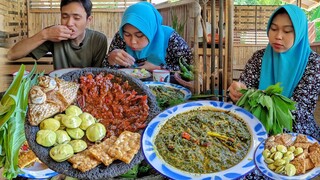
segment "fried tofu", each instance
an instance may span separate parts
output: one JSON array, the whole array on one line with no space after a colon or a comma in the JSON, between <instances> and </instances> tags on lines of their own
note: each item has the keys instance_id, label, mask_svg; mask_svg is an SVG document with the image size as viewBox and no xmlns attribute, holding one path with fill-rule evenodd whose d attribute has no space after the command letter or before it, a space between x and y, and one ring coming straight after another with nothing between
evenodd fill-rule
<instances>
[{"instance_id":1,"label":"fried tofu","mask_svg":"<svg viewBox=\"0 0 320 180\"><path fill-rule=\"evenodd\" d=\"M108 151L108 154L112 157L116 159L118 159L128 164L130 163L134 156L138 151L140 148L140 139L141 135L139 133L135 133L127 131L123 131L113 145Z\"/></svg>"},{"instance_id":2,"label":"fried tofu","mask_svg":"<svg viewBox=\"0 0 320 180\"><path fill-rule=\"evenodd\" d=\"M72 156L72 157L67 160L74 165L71 166L76 169L78 169L82 172L85 172L90 170L94 168L100 164L102 163L96 159L92 156L91 155L88 149L86 150L85 150Z\"/></svg>"},{"instance_id":3,"label":"fried tofu","mask_svg":"<svg viewBox=\"0 0 320 180\"><path fill-rule=\"evenodd\" d=\"M109 138L105 139L102 143L93 145L89 149L90 154L95 158L100 161L106 166L110 165L115 159L113 158L107 153L110 147L113 145L117 138L116 136L112 136Z\"/></svg>"}]
</instances>

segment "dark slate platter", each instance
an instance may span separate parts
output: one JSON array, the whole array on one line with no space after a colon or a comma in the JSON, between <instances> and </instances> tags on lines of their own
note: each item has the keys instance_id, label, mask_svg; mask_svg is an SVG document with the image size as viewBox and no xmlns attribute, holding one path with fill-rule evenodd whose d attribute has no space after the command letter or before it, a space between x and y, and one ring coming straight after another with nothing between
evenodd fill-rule
<instances>
[{"instance_id":1,"label":"dark slate platter","mask_svg":"<svg viewBox=\"0 0 320 180\"><path fill-rule=\"evenodd\" d=\"M72 168L72 164L66 161L59 163L55 161L49 156L49 152L50 148L44 147L36 143L36 134L39 129L39 126L31 126L27 118L25 126L25 132L27 140L32 151L37 155L39 159L51 169L59 173L74 177L80 179L106 179L118 176L126 172L130 169L135 165L141 162L145 158L140 147L140 149L133 159L129 165L121 161L117 160L107 167L102 164L91 170L83 173L79 170ZM144 85L143 82L138 79L134 78L127 74L123 72L115 70L103 68L85 68L75 71L69 72L61 76L61 78L67 81L73 81L77 82L80 76L84 75L87 73L97 74L101 72L110 73L116 76L121 78L125 81L128 81L131 86L140 94L146 95L148 96L149 114L146 122L150 122L154 117L160 113L160 109L157 105L156 99L147 86ZM142 131L138 132L142 134Z\"/></svg>"}]
</instances>

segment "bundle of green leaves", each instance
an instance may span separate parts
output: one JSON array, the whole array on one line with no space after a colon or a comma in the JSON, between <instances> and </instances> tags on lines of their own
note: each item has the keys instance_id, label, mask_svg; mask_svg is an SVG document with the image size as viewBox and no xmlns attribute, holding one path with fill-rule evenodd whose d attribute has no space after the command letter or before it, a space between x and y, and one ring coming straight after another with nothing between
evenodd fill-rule
<instances>
[{"instance_id":1,"label":"bundle of green leaves","mask_svg":"<svg viewBox=\"0 0 320 180\"><path fill-rule=\"evenodd\" d=\"M1 99L0 104L0 168L4 168L3 174L0 177L4 177L6 179L12 179L22 172L21 171L18 166L18 157L20 148L26 139L24 130L24 126L27 108L28 102L28 94L30 89L33 85L37 84L38 74L35 74L36 68L36 63L31 72L25 77L23 76L25 71L25 65L22 64L19 70L17 75Z\"/></svg>"},{"instance_id":2,"label":"bundle of green leaves","mask_svg":"<svg viewBox=\"0 0 320 180\"><path fill-rule=\"evenodd\" d=\"M267 132L271 134L271 135L276 134L282 133L284 128L292 132L292 126L294 118L293 117L291 111L296 109L295 105L295 101L292 100L286 97L281 94L283 89L280 87L280 83L269 86L266 90L262 91L257 89L243 89L239 91L244 95L238 100L236 105L245 109L252 113L255 117L259 119L264 126Z\"/></svg>"}]
</instances>

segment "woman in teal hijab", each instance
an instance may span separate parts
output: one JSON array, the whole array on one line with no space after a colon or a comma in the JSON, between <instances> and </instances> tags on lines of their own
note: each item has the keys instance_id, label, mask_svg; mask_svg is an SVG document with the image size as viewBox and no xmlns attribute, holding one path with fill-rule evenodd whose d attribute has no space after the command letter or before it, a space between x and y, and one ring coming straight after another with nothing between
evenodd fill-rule
<instances>
[{"instance_id":1,"label":"woman in teal hijab","mask_svg":"<svg viewBox=\"0 0 320 180\"><path fill-rule=\"evenodd\" d=\"M178 60L181 56L190 63L192 56L191 50L182 37L169 26L162 25L162 17L152 4L145 2L139 2L127 8L123 15L119 31L113 39L110 45L107 61L107 65L119 67L135 67L139 66L148 70L160 69L179 70Z\"/></svg>"},{"instance_id":2,"label":"woman in teal hijab","mask_svg":"<svg viewBox=\"0 0 320 180\"><path fill-rule=\"evenodd\" d=\"M302 77L306 67L311 50L309 43L308 34L308 24L306 16L304 12L298 7L294 5L288 4L277 9L271 17L268 23L267 30L270 41L265 51L262 62L261 75L260 80L259 89L266 89L268 86L273 85L279 82L283 88L282 94L289 98L292 97L293 92ZM291 34L293 38L291 39L293 42L292 46L288 49L283 49L282 46L285 45L285 41L283 41L277 37L278 30L274 30L277 25L271 22L277 14L280 16L284 14L286 11L290 17L292 24L288 26L284 26L284 33Z\"/></svg>"},{"instance_id":3,"label":"woman in teal hijab","mask_svg":"<svg viewBox=\"0 0 320 180\"><path fill-rule=\"evenodd\" d=\"M283 95L295 101L296 110L291 112L294 118L292 132L308 135L320 140L320 129L315 120L313 113L314 113L320 91L320 57L317 53L312 51L309 44L308 35L308 23L307 18L303 11L297 6L289 4L277 8L271 16L267 26L267 33L269 42L266 48L255 52L252 57L247 63L243 72L240 76L239 82L233 82L229 88L229 94L234 103L243 95L238 90L242 88L254 88L264 90L269 86L279 83L283 89ZM264 176L256 169L251 173L247 175L242 179L269 179Z\"/></svg>"},{"instance_id":4,"label":"woman in teal hijab","mask_svg":"<svg viewBox=\"0 0 320 180\"><path fill-rule=\"evenodd\" d=\"M320 91L320 56L310 48L308 37L308 21L306 15L298 6L289 4L277 8L271 16L267 26L267 33L269 42L266 48L255 52L252 57L247 63L243 72L240 76L239 82L233 82L229 88L229 94L234 103L243 95L238 90L242 88L254 88L264 90L269 86L279 83L283 90L282 94L287 97L295 101L296 110L291 112L295 120L293 123L293 132L309 135L320 140L320 129L315 121L314 114L315 109Z\"/></svg>"}]
</instances>

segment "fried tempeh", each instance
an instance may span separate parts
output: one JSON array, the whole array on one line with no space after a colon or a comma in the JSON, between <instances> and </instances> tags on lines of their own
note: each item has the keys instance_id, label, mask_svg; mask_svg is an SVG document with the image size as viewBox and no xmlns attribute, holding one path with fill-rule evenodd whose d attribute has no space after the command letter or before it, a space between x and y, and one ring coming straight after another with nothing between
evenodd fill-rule
<instances>
[{"instance_id":1,"label":"fried tempeh","mask_svg":"<svg viewBox=\"0 0 320 180\"><path fill-rule=\"evenodd\" d=\"M35 155L33 151L30 150L26 152L20 152L19 154L18 167L22 169L31 164L35 162L39 162L39 160L37 156Z\"/></svg>"},{"instance_id":2,"label":"fried tempeh","mask_svg":"<svg viewBox=\"0 0 320 180\"><path fill-rule=\"evenodd\" d=\"M138 151L140 148L140 139L141 135L139 133L135 133L127 131L123 131L113 145L108 151L108 154L112 157L116 159L118 159L128 164L130 163L134 156Z\"/></svg>"},{"instance_id":3,"label":"fried tempeh","mask_svg":"<svg viewBox=\"0 0 320 180\"><path fill-rule=\"evenodd\" d=\"M92 156L103 163L106 166L110 165L115 159L108 155L110 154L106 153L108 152L109 148L113 145L117 138L116 136L111 136L111 137L106 139L102 142L99 144L94 145L89 148L89 151Z\"/></svg>"},{"instance_id":4,"label":"fried tempeh","mask_svg":"<svg viewBox=\"0 0 320 180\"><path fill-rule=\"evenodd\" d=\"M74 155L70 158L69 157L68 161L73 164L73 168L78 169L82 172L85 172L90 170L94 168L100 164L102 163L93 157L91 155L88 149L86 150L81 152Z\"/></svg>"}]
</instances>

